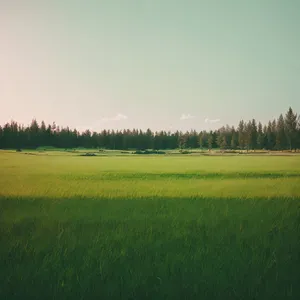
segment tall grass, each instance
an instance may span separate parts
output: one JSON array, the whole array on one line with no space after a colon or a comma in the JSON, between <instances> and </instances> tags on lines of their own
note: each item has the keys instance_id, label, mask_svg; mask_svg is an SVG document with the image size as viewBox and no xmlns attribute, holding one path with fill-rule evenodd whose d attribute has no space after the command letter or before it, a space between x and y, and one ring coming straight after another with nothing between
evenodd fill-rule
<instances>
[{"instance_id":1,"label":"tall grass","mask_svg":"<svg viewBox=\"0 0 300 300\"><path fill-rule=\"evenodd\" d=\"M298 279L300 262L300 157L117 157L33 156L28 156L21 153L1 153L0 158L0 299L207 299L300 299L300 291Z\"/></svg>"}]
</instances>

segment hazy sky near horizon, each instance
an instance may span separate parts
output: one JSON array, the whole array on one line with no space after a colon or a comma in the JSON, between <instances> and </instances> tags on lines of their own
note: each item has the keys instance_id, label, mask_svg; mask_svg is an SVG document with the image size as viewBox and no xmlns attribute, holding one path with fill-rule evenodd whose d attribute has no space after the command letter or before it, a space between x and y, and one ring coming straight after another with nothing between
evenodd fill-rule
<instances>
[{"instance_id":1,"label":"hazy sky near horizon","mask_svg":"<svg viewBox=\"0 0 300 300\"><path fill-rule=\"evenodd\" d=\"M300 113L300 0L254 0L250 1L236 0L217 1L185 0L81 0L0 0L0 125L12 119L28 125L33 117L51 123L84 129L99 130L105 128L179 129L183 130L216 128L226 124L236 125L241 118L248 119L255 118L264 122L285 112L291 106Z\"/></svg>"}]
</instances>

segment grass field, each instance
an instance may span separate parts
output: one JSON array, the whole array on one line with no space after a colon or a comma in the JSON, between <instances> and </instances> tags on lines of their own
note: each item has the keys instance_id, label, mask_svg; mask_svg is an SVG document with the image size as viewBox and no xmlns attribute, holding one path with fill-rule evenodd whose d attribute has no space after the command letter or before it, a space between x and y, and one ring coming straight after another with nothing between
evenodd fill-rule
<instances>
[{"instance_id":1,"label":"grass field","mask_svg":"<svg viewBox=\"0 0 300 300\"><path fill-rule=\"evenodd\" d=\"M57 151L30 154L0 151L0 299L214 299L300 299L300 156L169 156L165 155L141 156L115 156L83 157Z\"/></svg>"}]
</instances>

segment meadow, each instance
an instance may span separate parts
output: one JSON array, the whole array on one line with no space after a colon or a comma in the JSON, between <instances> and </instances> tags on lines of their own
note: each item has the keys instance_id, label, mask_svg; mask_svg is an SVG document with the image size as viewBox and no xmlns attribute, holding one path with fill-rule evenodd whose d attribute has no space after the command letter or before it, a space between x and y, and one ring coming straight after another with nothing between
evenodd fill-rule
<instances>
[{"instance_id":1,"label":"meadow","mask_svg":"<svg viewBox=\"0 0 300 300\"><path fill-rule=\"evenodd\" d=\"M181 299L300 299L300 156L245 155L217 156L187 155L112 155L92 157L84 157L77 153L62 151L26 152L0 151L0 299Z\"/></svg>"}]
</instances>

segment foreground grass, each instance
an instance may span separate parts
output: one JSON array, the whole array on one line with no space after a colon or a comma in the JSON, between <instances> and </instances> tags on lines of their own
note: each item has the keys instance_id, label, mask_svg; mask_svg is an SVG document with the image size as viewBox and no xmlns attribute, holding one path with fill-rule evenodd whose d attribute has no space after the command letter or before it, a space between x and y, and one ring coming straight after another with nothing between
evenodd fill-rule
<instances>
[{"instance_id":1,"label":"foreground grass","mask_svg":"<svg viewBox=\"0 0 300 300\"><path fill-rule=\"evenodd\" d=\"M15 154L0 154L0 299L209 299L299 299L300 295L298 280L300 261L300 230L299 157L227 157L169 158L165 157L139 158L34 157Z\"/></svg>"}]
</instances>

